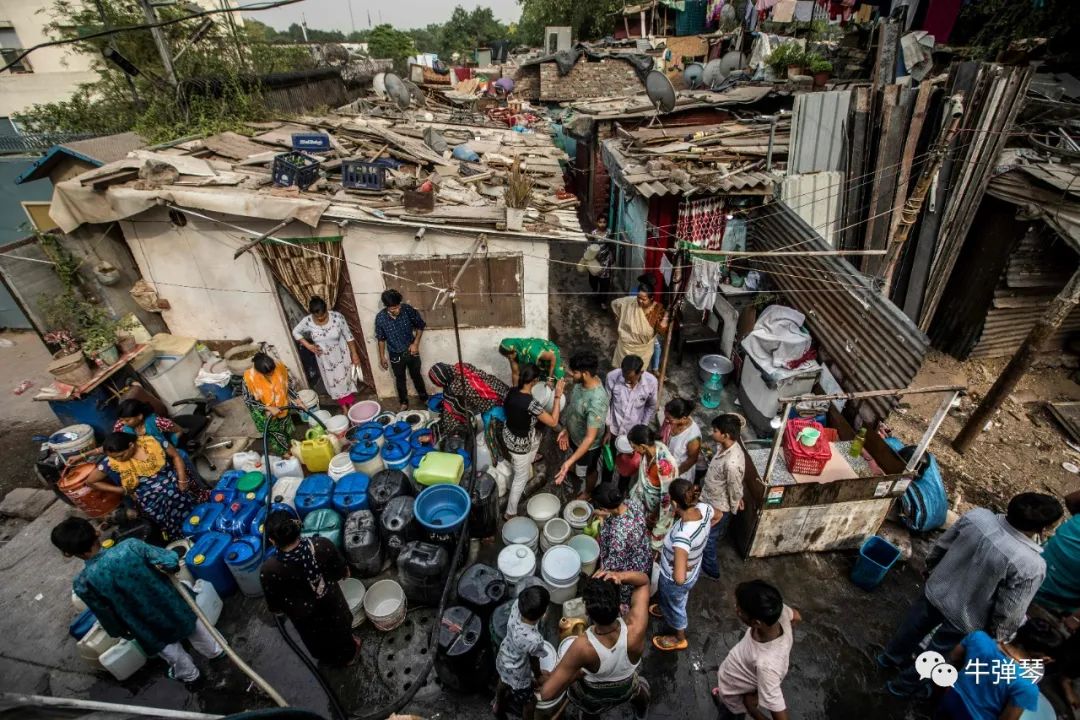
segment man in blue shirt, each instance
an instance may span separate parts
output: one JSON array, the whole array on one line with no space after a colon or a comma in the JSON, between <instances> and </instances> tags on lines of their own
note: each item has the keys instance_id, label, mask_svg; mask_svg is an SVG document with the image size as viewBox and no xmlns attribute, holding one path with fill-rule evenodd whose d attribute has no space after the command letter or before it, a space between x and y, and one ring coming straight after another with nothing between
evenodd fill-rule
<instances>
[{"instance_id":1,"label":"man in blue shirt","mask_svg":"<svg viewBox=\"0 0 1080 720\"><path fill-rule=\"evenodd\" d=\"M415 308L402 302L402 294L393 288L382 292L381 299L384 308L375 317L375 327L380 365L384 370L389 367L393 373L401 410L408 410L408 399L405 375L407 369L421 402L426 403L428 394L421 371L421 361L419 353L419 345L426 323Z\"/></svg>"},{"instance_id":2,"label":"man in blue shirt","mask_svg":"<svg viewBox=\"0 0 1080 720\"><path fill-rule=\"evenodd\" d=\"M938 716L950 720L987 720L1018 719L1026 711L1035 712L1039 704L1039 691L1036 684L1042 677L1045 664L1059 641L1049 624L1030 619L1018 632L1011 642L996 641L983 631L976 631L966 636L950 653L947 661L957 669L957 681L945 695L938 709Z\"/></svg>"}]
</instances>

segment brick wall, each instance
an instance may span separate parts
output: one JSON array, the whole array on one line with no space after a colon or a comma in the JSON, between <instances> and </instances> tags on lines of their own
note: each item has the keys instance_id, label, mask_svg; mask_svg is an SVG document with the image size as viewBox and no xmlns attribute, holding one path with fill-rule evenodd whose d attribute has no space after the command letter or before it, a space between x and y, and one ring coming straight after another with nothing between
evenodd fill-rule
<instances>
[{"instance_id":1,"label":"brick wall","mask_svg":"<svg viewBox=\"0 0 1080 720\"><path fill-rule=\"evenodd\" d=\"M607 58L594 63L583 57L566 76L559 76L556 63L550 62L540 64L540 101L561 101L636 94L645 89L629 62Z\"/></svg>"}]
</instances>

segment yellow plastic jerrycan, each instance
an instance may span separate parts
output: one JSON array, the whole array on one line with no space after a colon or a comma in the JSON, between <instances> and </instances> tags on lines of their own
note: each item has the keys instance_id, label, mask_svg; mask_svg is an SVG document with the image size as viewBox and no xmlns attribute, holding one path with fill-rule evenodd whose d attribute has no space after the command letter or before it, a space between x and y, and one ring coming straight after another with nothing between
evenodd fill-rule
<instances>
[{"instance_id":1,"label":"yellow plastic jerrycan","mask_svg":"<svg viewBox=\"0 0 1080 720\"><path fill-rule=\"evenodd\" d=\"M329 437L325 435L313 435L312 431L309 431L307 437L301 444L299 458L309 472L325 472L328 468L331 460L337 452Z\"/></svg>"}]
</instances>

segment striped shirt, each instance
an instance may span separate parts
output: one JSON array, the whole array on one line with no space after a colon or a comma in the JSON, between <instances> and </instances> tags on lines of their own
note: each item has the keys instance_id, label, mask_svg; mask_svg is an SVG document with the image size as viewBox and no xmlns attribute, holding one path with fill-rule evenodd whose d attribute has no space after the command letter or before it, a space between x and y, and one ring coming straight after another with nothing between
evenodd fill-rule
<instances>
[{"instance_id":1,"label":"striped shirt","mask_svg":"<svg viewBox=\"0 0 1080 720\"><path fill-rule=\"evenodd\" d=\"M926 566L931 572L925 588L925 596L951 624L966 633L983 630L996 639L1009 641L1024 621L1028 606L1042 583L1046 570L1040 547L1030 538L1011 526L1004 516L978 507L964 515L938 539L927 556Z\"/></svg>"},{"instance_id":2,"label":"striped shirt","mask_svg":"<svg viewBox=\"0 0 1080 720\"><path fill-rule=\"evenodd\" d=\"M686 584L694 583L700 571L701 561L707 541L714 511L713 506L699 501L695 508L702 514L702 520L690 521L676 520L664 539L661 556L660 571L669 580L674 580L675 549L680 548L686 551L688 555L686 577Z\"/></svg>"}]
</instances>

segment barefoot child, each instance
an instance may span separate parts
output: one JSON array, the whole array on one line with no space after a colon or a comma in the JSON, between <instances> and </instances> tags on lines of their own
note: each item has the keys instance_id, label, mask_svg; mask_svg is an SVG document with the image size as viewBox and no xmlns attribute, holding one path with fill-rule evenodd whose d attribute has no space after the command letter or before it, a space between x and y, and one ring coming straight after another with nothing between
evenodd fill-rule
<instances>
[{"instance_id":1,"label":"barefoot child","mask_svg":"<svg viewBox=\"0 0 1080 720\"><path fill-rule=\"evenodd\" d=\"M731 650L720 666L716 694L722 718L752 718L756 720L788 720L789 716L781 689L781 684L788 670L790 652L793 644L792 624L802 619L797 611L785 605L779 590L760 579L738 584L735 593L737 615L749 628L744 636Z\"/></svg>"},{"instance_id":2,"label":"barefoot child","mask_svg":"<svg viewBox=\"0 0 1080 720\"><path fill-rule=\"evenodd\" d=\"M543 637L537 626L545 615L551 596L546 588L533 586L523 590L511 610L506 635L499 648L496 664L500 679L493 708L496 718L503 720L508 713L520 717L524 720L531 720L537 700L535 690L546 674L541 672L538 661L545 651Z\"/></svg>"}]
</instances>

